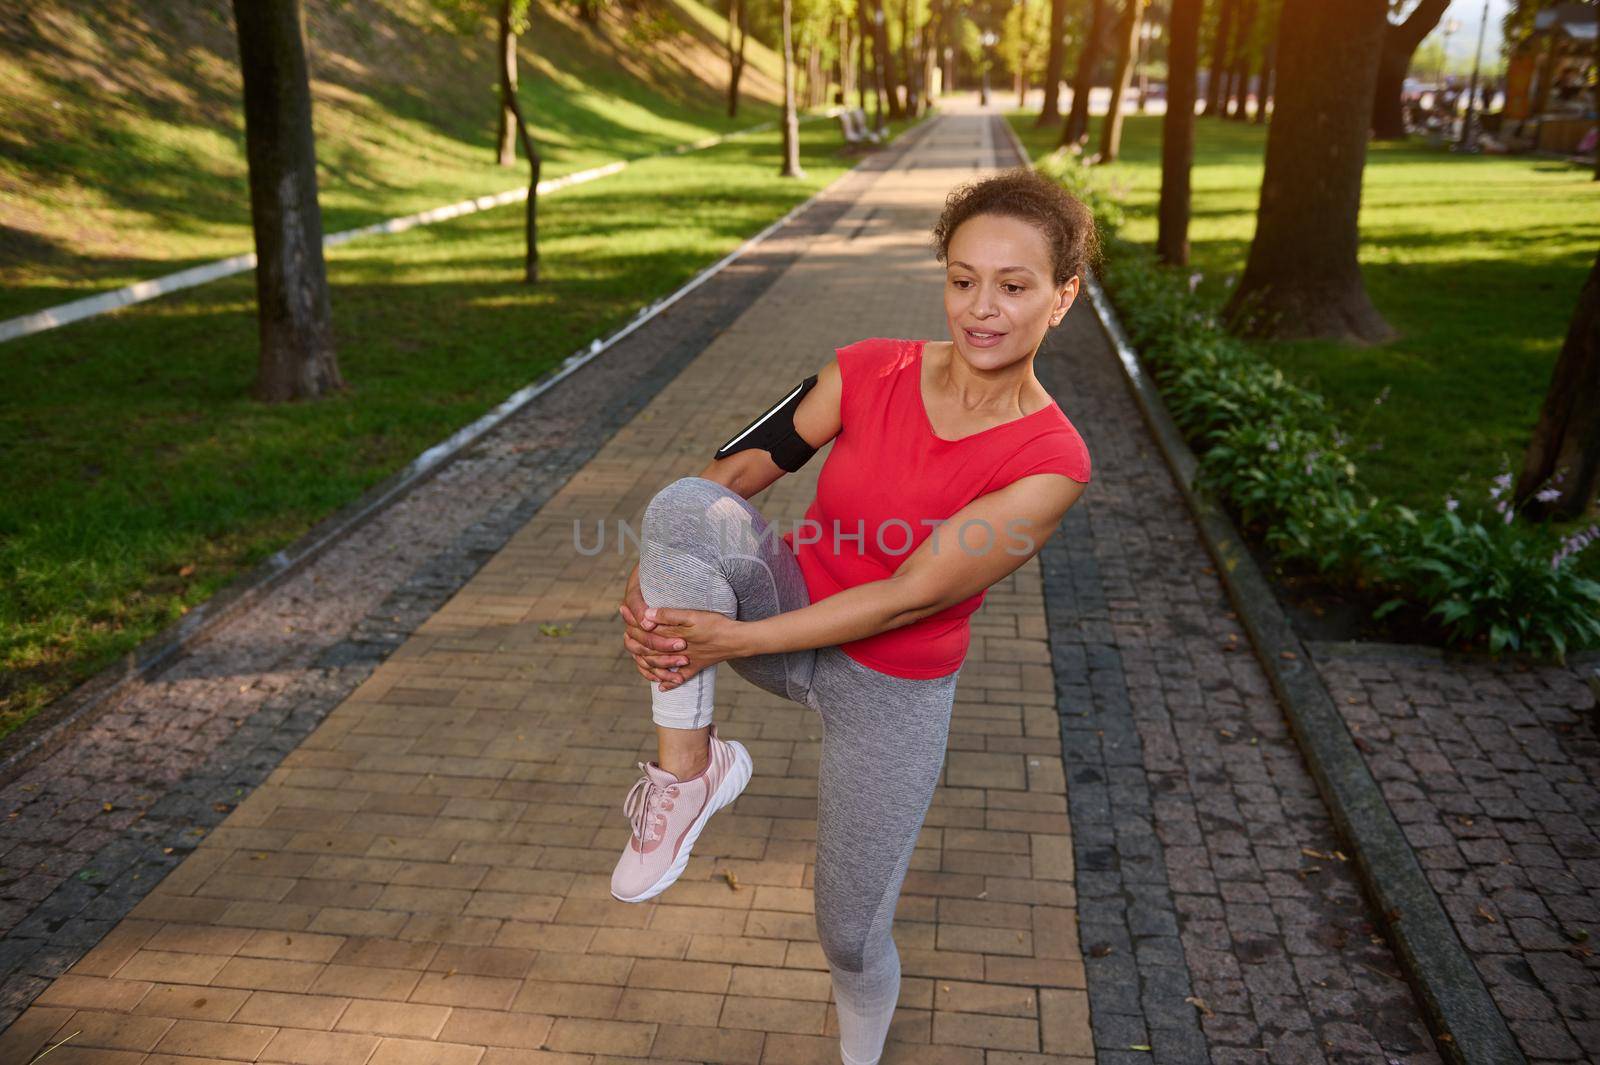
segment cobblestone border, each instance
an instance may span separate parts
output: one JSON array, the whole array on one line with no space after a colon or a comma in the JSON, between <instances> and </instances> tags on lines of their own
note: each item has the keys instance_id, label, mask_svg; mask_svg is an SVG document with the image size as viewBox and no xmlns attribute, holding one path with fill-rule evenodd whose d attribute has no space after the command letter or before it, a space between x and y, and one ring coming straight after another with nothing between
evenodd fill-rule
<instances>
[{"instance_id":1,"label":"cobblestone border","mask_svg":"<svg viewBox=\"0 0 1600 1065\"><path fill-rule=\"evenodd\" d=\"M1114 637L1086 512L1073 508L1058 534L1047 539L1040 553L1049 649L1055 683L1079 901L1078 918L1097 1061L1102 1065L1189 1065L1211 1060L1197 1010L1170 1010L1194 995L1162 843L1159 839L1143 746L1126 682L1127 669ZM1068 391L1057 377L1070 360L1055 349L1063 334L1050 332L1036 364L1041 380L1054 395ZM1008 144L1023 166L1028 161L1004 117L993 117L1014 136L996 135L996 144ZM1071 640L1067 635L1081 630L1099 639Z\"/></svg>"},{"instance_id":2,"label":"cobblestone border","mask_svg":"<svg viewBox=\"0 0 1600 1065\"><path fill-rule=\"evenodd\" d=\"M1525 1065L1526 1059L1452 925L1315 667L1239 533L1210 495L1195 485L1197 462L1123 330L1105 294L1091 276L1084 286L1099 323L1116 351L1129 388L1194 517L1202 537L1290 725L1337 830L1350 846L1359 878L1415 991L1442 1054L1457 1064ZM1032 164L1010 123L1000 120L1023 166Z\"/></svg>"},{"instance_id":3,"label":"cobblestone border","mask_svg":"<svg viewBox=\"0 0 1600 1065\"><path fill-rule=\"evenodd\" d=\"M472 423L422 453L410 463L319 523L291 544L250 569L173 624L144 641L121 660L75 687L0 743L0 787L65 743L72 734L95 719L132 685L157 674L207 633L257 602L385 508L391 506L528 405L534 399L656 317L800 215L858 168L853 167L668 295L640 308L631 321L575 352ZM902 149L911 142L906 139L925 127L926 121L902 132L893 145Z\"/></svg>"},{"instance_id":4,"label":"cobblestone border","mask_svg":"<svg viewBox=\"0 0 1600 1065\"><path fill-rule=\"evenodd\" d=\"M1286 717L1339 834L1348 842L1359 878L1416 993L1442 1054L1452 1062L1515 1065L1526 1061L1438 899L1307 652L1229 517L1192 478L1196 461L1127 340L1104 293L1092 279L1086 287L1096 314L1119 354L1129 386L1162 453L1169 464Z\"/></svg>"},{"instance_id":5,"label":"cobblestone border","mask_svg":"<svg viewBox=\"0 0 1600 1065\"><path fill-rule=\"evenodd\" d=\"M702 350L704 342L726 327L795 260L799 250L762 265L762 277L727 280L736 298L712 301L685 336L675 334L650 371L593 413L581 434L551 452L527 451L527 466L537 469L538 489L507 499L412 574L340 640L323 651L312 668L256 711L194 771L164 794L141 819L95 853L0 940L0 1031L9 1026L51 981L76 963L176 866L337 706L511 539L570 478ZM890 169L932 125L934 111L795 210L791 225L807 237L823 233L856 202L852 196L819 197L853 174ZM468 451L481 437L454 452Z\"/></svg>"}]
</instances>

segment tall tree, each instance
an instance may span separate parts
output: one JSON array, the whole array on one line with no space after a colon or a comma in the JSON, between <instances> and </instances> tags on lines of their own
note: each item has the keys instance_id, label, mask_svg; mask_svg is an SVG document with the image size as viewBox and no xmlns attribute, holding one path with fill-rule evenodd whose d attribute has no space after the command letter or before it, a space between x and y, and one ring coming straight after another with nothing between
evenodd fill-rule
<instances>
[{"instance_id":1,"label":"tall tree","mask_svg":"<svg viewBox=\"0 0 1600 1065\"><path fill-rule=\"evenodd\" d=\"M1226 118L1242 121L1247 119L1247 104L1249 93L1250 62L1256 18L1256 0L1241 0L1241 6L1236 23L1234 40L1232 48L1232 62L1229 86L1229 97L1224 109Z\"/></svg>"},{"instance_id":2,"label":"tall tree","mask_svg":"<svg viewBox=\"0 0 1600 1065\"><path fill-rule=\"evenodd\" d=\"M804 173L799 162L798 126L795 99L792 30L792 0L782 0L781 10L782 26L784 96L783 131L784 160L780 172L783 177L803 177Z\"/></svg>"},{"instance_id":3,"label":"tall tree","mask_svg":"<svg viewBox=\"0 0 1600 1065\"><path fill-rule=\"evenodd\" d=\"M1199 33L1204 0L1172 0L1168 33L1168 100L1162 128L1162 175L1158 212L1157 253L1162 262L1175 266L1187 265L1189 258L1188 228L1191 210L1191 174L1194 149Z\"/></svg>"},{"instance_id":4,"label":"tall tree","mask_svg":"<svg viewBox=\"0 0 1600 1065\"><path fill-rule=\"evenodd\" d=\"M1218 113L1228 58L1228 49L1238 0L1221 0L1218 21L1213 39L1209 74L1207 80L1205 100L1201 113L1208 116Z\"/></svg>"},{"instance_id":5,"label":"tall tree","mask_svg":"<svg viewBox=\"0 0 1600 1065\"><path fill-rule=\"evenodd\" d=\"M499 23L498 65L502 82L499 95L500 104L497 136L499 165L507 168L516 164L516 145L518 138L515 113L503 103L508 96L514 97L518 91L517 80L517 60L518 34L510 28L517 23L502 19ZM527 0L522 0L523 11L515 13L518 19L525 17Z\"/></svg>"},{"instance_id":6,"label":"tall tree","mask_svg":"<svg viewBox=\"0 0 1600 1065\"><path fill-rule=\"evenodd\" d=\"M874 48L874 60L877 67L880 92L885 94L889 118L896 121L904 116L898 89L898 82L888 35L887 18L883 0L871 0L871 12ZM863 4L867 0L857 0Z\"/></svg>"},{"instance_id":7,"label":"tall tree","mask_svg":"<svg viewBox=\"0 0 1600 1065\"><path fill-rule=\"evenodd\" d=\"M745 64L745 47L748 34L745 22L745 0L729 0L727 17L728 27L727 45L730 68L727 107L729 117L736 117L739 101L739 86Z\"/></svg>"},{"instance_id":8,"label":"tall tree","mask_svg":"<svg viewBox=\"0 0 1600 1065\"><path fill-rule=\"evenodd\" d=\"M1416 5L1402 22L1396 24L1386 21L1381 46L1371 123L1374 137L1378 139L1404 139L1407 132L1404 121L1402 103L1405 79L1409 71L1413 56L1420 44L1437 25L1451 0L1419 0Z\"/></svg>"},{"instance_id":9,"label":"tall tree","mask_svg":"<svg viewBox=\"0 0 1600 1065\"><path fill-rule=\"evenodd\" d=\"M258 307L259 363L254 395L265 402L279 402L312 398L343 387L332 338L330 302L325 270L308 73L299 0L234 0L234 11L242 75L252 222L257 257L256 284Z\"/></svg>"},{"instance_id":10,"label":"tall tree","mask_svg":"<svg viewBox=\"0 0 1600 1065\"><path fill-rule=\"evenodd\" d=\"M868 43L871 35L870 20L867 10L866 0L855 0L854 6L858 24L857 42L858 58L858 105L865 116L866 111L867 93L869 85L875 85L875 75L869 66L870 58ZM875 87L873 93L874 111L879 107L879 97Z\"/></svg>"},{"instance_id":11,"label":"tall tree","mask_svg":"<svg viewBox=\"0 0 1600 1065\"><path fill-rule=\"evenodd\" d=\"M1378 53L1386 20L1386 0L1285 0L1278 39L1280 72L1273 119L1269 125L1257 227L1243 274L1223 313L1233 329L1251 335L1281 337L1326 337L1377 343L1394 334L1368 298L1358 265L1358 216Z\"/></svg>"},{"instance_id":12,"label":"tall tree","mask_svg":"<svg viewBox=\"0 0 1600 1065\"><path fill-rule=\"evenodd\" d=\"M510 70L504 70L500 79L502 108L510 113L512 123L529 164L530 175L524 215L525 245L524 280L530 284L538 281L539 257L537 242L537 189L543 161L528 130L516 89L517 50L500 50L501 63ZM526 30L529 0L500 0L498 15L499 32L503 40L508 35L515 37Z\"/></svg>"},{"instance_id":13,"label":"tall tree","mask_svg":"<svg viewBox=\"0 0 1600 1065\"><path fill-rule=\"evenodd\" d=\"M1124 111L1123 102L1130 86L1133 61L1135 55L1144 0L1125 0L1122 15L1117 25L1117 56L1111 83L1111 93L1108 111L1101 128L1100 163L1110 163L1117 159L1120 149Z\"/></svg>"},{"instance_id":14,"label":"tall tree","mask_svg":"<svg viewBox=\"0 0 1600 1065\"><path fill-rule=\"evenodd\" d=\"M1600 485L1600 256L1596 258L1582 289L1514 491L1530 517L1579 518L1594 504ZM1561 496L1546 504L1533 496L1556 473L1562 474L1556 486Z\"/></svg>"},{"instance_id":15,"label":"tall tree","mask_svg":"<svg viewBox=\"0 0 1600 1065\"><path fill-rule=\"evenodd\" d=\"M900 15L900 68L901 82L905 90L905 110L908 115L914 115L916 108L916 98L919 94L915 82L915 69L912 62L912 34L911 17L913 0L901 0Z\"/></svg>"},{"instance_id":16,"label":"tall tree","mask_svg":"<svg viewBox=\"0 0 1600 1065\"><path fill-rule=\"evenodd\" d=\"M1040 128L1060 121L1059 100L1059 88L1063 73L1065 48L1064 43L1067 0L1051 0L1049 23L1049 38L1044 81L1044 98L1041 110L1035 122L1035 127Z\"/></svg>"},{"instance_id":17,"label":"tall tree","mask_svg":"<svg viewBox=\"0 0 1600 1065\"><path fill-rule=\"evenodd\" d=\"M1277 23L1270 5L1266 12L1264 39L1261 54L1261 59L1258 86L1258 100L1257 109L1253 121L1257 124L1266 124L1268 120L1268 102L1271 96L1274 73L1274 62L1277 46L1276 41Z\"/></svg>"},{"instance_id":18,"label":"tall tree","mask_svg":"<svg viewBox=\"0 0 1600 1065\"><path fill-rule=\"evenodd\" d=\"M1073 99L1060 142L1061 146L1077 146L1087 140L1089 119L1089 97L1101 56L1102 38L1107 20L1105 10L1106 0L1090 0L1088 27L1081 43L1072 87Z\"/></svg>"}]
</instances>

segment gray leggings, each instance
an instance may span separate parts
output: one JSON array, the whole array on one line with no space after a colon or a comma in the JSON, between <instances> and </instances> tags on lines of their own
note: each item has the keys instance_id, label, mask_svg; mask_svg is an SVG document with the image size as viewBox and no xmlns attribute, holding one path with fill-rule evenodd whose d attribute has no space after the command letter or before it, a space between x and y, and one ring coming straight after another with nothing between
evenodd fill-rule
<instances>
[{"instance_id":1,"label":"gray leggings","mask_svg":"<svg viewBox=\"0 0 1600 1065\"><path fill-rule=\"evenodd\" d=\"M958 672L931 679L900 678L861 665L834 646L728 660L735 672L760 688L817 710L824 725L818 784L818 813L814 897L818 938L830 967L846 1065L870 1065L878 1060L900 990L900 960L890 929L901 887L943 764ZM761 619L809 605L808 593L795 554L751 504L731 489L702 477L684 477L664 487L647 505L640 533L640 588L647 605L712 610L743 621ZM665 727L698 728L712 723L715 665L667 693L651 683L653 720Z\"/></svg>"}]
</instances>

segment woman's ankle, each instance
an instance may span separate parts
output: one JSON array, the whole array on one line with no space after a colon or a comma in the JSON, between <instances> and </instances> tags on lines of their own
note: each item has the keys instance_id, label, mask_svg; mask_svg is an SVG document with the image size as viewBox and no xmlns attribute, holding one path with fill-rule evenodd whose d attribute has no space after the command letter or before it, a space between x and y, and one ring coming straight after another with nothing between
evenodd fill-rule
<instances>
[{"instance_id":1,"label":"woman's ankle","mask_svg":"<svg viewBox=\"0 0 1600 1065\"><path fill-rule=\"evenodd\" d=\"M703 773L710 763L710 725L697 729L675 729L658 726L658 755L657 764L664 770L682 781Z\"/></svg>"}]
</instances>

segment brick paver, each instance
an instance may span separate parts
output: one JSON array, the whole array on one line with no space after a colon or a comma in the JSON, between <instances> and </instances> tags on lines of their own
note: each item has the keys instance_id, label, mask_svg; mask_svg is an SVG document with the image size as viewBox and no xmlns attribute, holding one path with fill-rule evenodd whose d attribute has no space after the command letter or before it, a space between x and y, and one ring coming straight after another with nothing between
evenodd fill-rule
<instances>
[{"instance_id":1,"label":"brick paver","mask_svg":"<svg viewBox=\"0 0 1600 1065\"><path fill-rule=\"evenodd\" d=\"M772 384L814 369L832 347L866 335L941 335L938 269L927 252L927 227L951 184L995 163L993 126L987 118L955 114L937 119L900 165L878 177L846 215L555 494L483 569L415 632L93 950L52 983L0 1040L0 1060L20 1060L70 1034L49 1061L464 1062L704 1061L794 1063L835 1061L837 1028L810 910L819 722L811 711L761 692L727 671L718 719L750 748L757 770L745 795L710 824L680 884L646 905L619 904L608 895L609 873L629 833L620 801L653 747L647 692L621 651L614 606L633 553L616 549L617 522L633 525L658 487L699 467L723 434L769 400ZM1074 866L1037 560L989 592L958 693L946 772L928 816L896 918L906 979L886 1061L1007 1065L1084 1062L1092 1052L1075 908ZM810 497L820 460L756 500L770 516L796 519ZM607 550L590 555L575 549L574 522L608 530Z\"/></svg>"},{"instance_id":2,"label":"brick paver","mask_svg":"<svg viewBox=\"0 0 1600 1065\"><path fill-rule=\"evenodd\" d=\"M1403 648L1315 644L1314 660L1453 924L1530 1063L1592 1061L1600 1050L1600 961L1594 937L1600 930L1600 762L1593 699L1578 663L1533 667ZM1589 670L1600 664L1591 653L1581 657Z\"/></svg>"}]
</instances>

